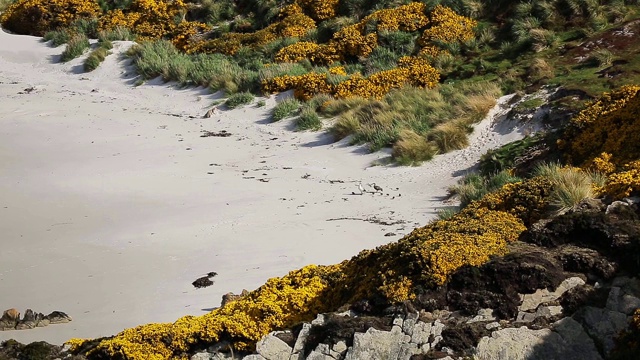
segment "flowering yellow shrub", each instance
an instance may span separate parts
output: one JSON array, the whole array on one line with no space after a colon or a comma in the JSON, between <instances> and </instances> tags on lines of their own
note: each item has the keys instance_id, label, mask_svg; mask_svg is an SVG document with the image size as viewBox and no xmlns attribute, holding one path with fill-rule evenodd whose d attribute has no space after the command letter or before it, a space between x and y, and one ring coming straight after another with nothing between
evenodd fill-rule
<instances>
[{"instance_id":1,"label":"flowering yellow shrub","mask_svg":"<svg viewBox=\"0 0 640 360\"><path fill-rule=\"evenodd\" d=\"M640 158L640 120L637 116L640 112L640 86L625 86L618 90L605 95L589 105L571 120L571 126L561 145L567 150L569 159L576 165L587 166L603 152L610 154L608 161L617 166Z\"/></svg>"},{"instance_id":2,"label":"flowering yellow shrub","mask_svg":"<svg viewBox=\"0 0 640 360\"><path fill-rule=\"evenodd\" d=\"M640 161L634 161L624 165L622 171L609 175L604 187L604 193L612 196L617 199L620 199L629 196L633 193L640 191Z\"/></svg>"},{"instance_id":3,"label":"flowering yellow shrub","mask_svg":"<svg viewBox=\"0 0 640 360\"><path fill-rule=\"evenodd\" d=\"M483 204L490 204L490 198L486 198L448 219L433 222L424 227L416 229L399 241L381 246L373 250L365 250L356 256L337 265L325 266L310 265L279 278L269 279L263 286L243 297L203 316L186 316L173 323L143 325L124 331L112 338L102 341L88 353L97 357L131 359L160 359L181 358L196 347L226 339L230 341L236 350L251 350L260 338L272 331L289 327L302 321L308 321L318 313L334 311L340 306L364 299L383 298L389 303L397 303L415 298L416 286L431 287L443 285L454 271L465 265L478 266L488 261L491 256L506 254L508 243L515 241L526 228L521 219L507 212L487 208ZM518 191L512 189L495 198L502 202L494 207L502 207L517 201L508 197L523 197ZM81 340L73 339L68 342L75 352L86 344ZM527 187L535 188L535 181Z\"/></svg>"},{"instance_id":4,"label":"flowering yellow shrub","mask_svg":"<svg viewBox=\"0 0 640 360\"><path fill-rule=\"evenodd\" d=\"M180 14L186 12L186 4L181 0L133 0L130 6L123 10L117 9L108 12L99 20L99 30L111 30L117 27L125 27L129 28L138 35L140 40L150 40L157 39L172 34L177 28L174 19ZM176 42L181 43L181 39Z\"/></svg>"},{"instance_id":5,"label":"flowering yellow shrub","mask_svg":"<svg viewBox=\"0 0 640 360\"><path fill-rule=\"evenodd\" d=\"M179 23L173 32L171 37L171 41L176 48L181 51L189 53L193 51L193 41L196 35L209 31L212 28L208 25L203 23L197 22L186 21Z\"/></svg>"},{"instance_id":6,"label":"flowering yellow shrub","mask_svg":"<svg viewBox=\"0 0 640 360\"><path fill-rule=\"evenodd\" d=\"M516 216L528 225L533 223L541 218L549 206L549 202L548 198L552 191L552 183L547 179L543 177L537 177L519 182L506 184L498 191L488 194L481 199L473 202L466 207L470 209L485 208L508 212Z\"/></svg>"},{"instance_id":7,"label":"flowering yellow shrub","mask_svg":"<svg viewBox=\"0 0 640 360\"><path fill-rule=\"evenodd\" d=\"M90 350L90 354L107 356L111 358L134 359L162 359L179 358L199 342L212 343L218 341L224 336L231 339L235 348L241 350L250 350L259 339L275 329L283 328L311 319L318 313L327 311L330 305L323 300L322 295L327 289L328 282L324 278L339 270L339 266L318 266L312 265L291 272L284 277L269 279L263 286L244 297L202 316L186 316L173 323L148 324L125 330L112 338L104 340L95 348ZM84 344L82 340L74 339L69 341L73 349L77 349Z\"/></svg>"},{"instance_id":8,"label":"flowering yellow shrub","mask_svg":"<svg viewBox=\"0 0 640 360\"><path fill-rule=\"evenodd\" d=\"M417 87L432 88L438 84L440 73L424 59L413 57L403 57L399 62L400 67L376 73L366 78L359 74L354 74L347 79L335 85L329 84L327 74L311 73L299 76L293 76L287 75L263 80L262 85L263 92L268 93L280 92L293 89L296 97L305 101L320 93L330 94L337 98L345 98L357 96L367 98L381 98L390 91L409 84ZM343 68L341 75L347 75Z\"/></svg>"},{"instance_id":9,"label":"flowering yellow shrub","mask_svg":"<svg viewBox=\"0 0 640 360\"><path fill-rule=\"evenodd\" d=\"M295 62L299 61L303 59L308 59L312 61L312 62L316 62L317 53L320 49L320 45L312 42L301 41L285 47L278 51L274 58L278 62Z\"/></svg>"},{"instance_id":10,"label":"flowering yellow shrub","mask_svg":"<svg viewBox=\"0 0 640 360\"><path fill-rule=\"evenodd\" d=\"M449 43L459 41L464 41L470 39L474 36L473 28L478 24L475 20L459 15L449 8L439 5L434 8L430 15L431 21L431 27L425 30L419 40L419 44L425 45L434 40Z\"/></svg>"},{"instance_id":11,"label":"flowering yellow shrub","mask_svg":"<svg viewBox=\"0 0 640 360\"><path fill-rule=\"evenodd\" d=\"M420 2L415 2L391 9L385 9L379 10L365 17L361 22L362 25L372 21L376 21L377 30L400 31L413 32L425 27L429 24L429 18L425 15L426 5Z\"/></svg>"},{"instance_id":12,"label":"flowering yellow shrub","mask_svg":"<svg viewBox=\"0 0 640 360\"><path fill-rule=\"evenodd\" d=\"M306 13L310 15L313 19L321 21L326 20L332 18L336 16L340 0L296 0L296 2Z\"/></svg>"},{"instance_id":13,"label":"flowering yellow shrub","mask_svg":"<svg viewBox=\"0 0 640 360\"><path fill-rule=\"evenodd\" d=\"M377 33L364 34L362 28L361 24L356 24L349 26L343 28L334 34L332 41L331 41L341 54L350 56L365 57L369 56L373 50L377 45Z\"/></svg>"},{"instance_id":14,"label":"flowering yellow shrub","mask_svg":"<svg viewBox=\"0 0 640 360\"><path fill-rule=\"evenodd\" d=\"M189 52L220 53L231 55L235 55L240 48L246 46L250 47L263 45L284 37L302 37L316 27L315 21L303 13L301 7L294 3L286 6L281 9L279 15L279 19L265 28L252 33L228 33L216 39L204 41L190 45ZM288 56L296 56L292 49ZM287 53L286 52L281 55L284 59Z\"/></svg>"},{"instance_id":15,"label":"flowering yellow shrub","mask_svg":"<svg viewBox=\"0 0 640 360\"><path fill-rule=\"evenodd\" d=\"M5 28L17 33L22 34L41 36L46 32L61 27L65 27L70 25L74 21L81 18L96 18L101 14L101 10L96 0L19 0L8 7L4 13L0 15L0 22Z\"/></svg>"}]
</instances>

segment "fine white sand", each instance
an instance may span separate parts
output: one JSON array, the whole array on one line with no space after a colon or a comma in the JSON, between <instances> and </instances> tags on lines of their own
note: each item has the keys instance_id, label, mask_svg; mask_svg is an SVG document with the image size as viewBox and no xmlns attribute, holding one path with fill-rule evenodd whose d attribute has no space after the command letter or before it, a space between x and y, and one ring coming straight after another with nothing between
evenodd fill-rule
<instances>
[{"instance_id":1,"label":"fine white sand","mask_svg":"<svg viewBox=\"0 0 640 360\"><path fill-rule=\"evenodd\" d=\"M521 137L521 129L495 120L506 112L498 107L477 128L470 148L441 156L420 167L370 166L375 160L389 156L383 152L368 154L364 147L347 146L347 142L332 143L323 132L294 132L291 121L270 124L267 116L277 97L266 98L267 107L259 108L253 105L203 118L216 96L203 89L179 89L159 81L137 87L129 61L118 56L130 43L117 43L113 54L93 73L82 73L82 58L63 65L58 60L64 47L53 48L34 37L11 35L0 31L0 311L13 307L47 313L58 309L72 316L73 322L30 330L0 332L0 340L12 338L25 342L43 340L58 344L72 337L96 337L114 334L128 327L151 322L170 322L186 314L199 315L219 306L222 294L257 288L267 279L309 264L329 264L342 261L365 249L393 241L432 218L442 203L447 188L474 165L484 151ZM190 282L212 270L219 274L212 287L196 290ZM352 195L359 181L384 187L384 194ZM230 131L231 137L200 137L202 131ZM366 219L396 224L382 225Z\"/></svg>"}]
</instances>

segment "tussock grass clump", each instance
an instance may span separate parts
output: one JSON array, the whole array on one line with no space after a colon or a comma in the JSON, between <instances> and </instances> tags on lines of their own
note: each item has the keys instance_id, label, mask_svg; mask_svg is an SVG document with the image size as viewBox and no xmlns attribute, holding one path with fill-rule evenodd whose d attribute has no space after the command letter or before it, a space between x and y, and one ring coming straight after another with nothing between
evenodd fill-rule
<instances>
[{"instance_id":1,"label":"tussock grass clump","mask_svg":"<svg viewBox=\"0 0 640 360\"><path fill-rule=\"evenodd\" d=\"M278 121L293 115L299 110L302 105L300 101L292 97L284 100L276 105L273 109L271 115L272 121Z\"/></svg>"},{"instance_id":2,"label":"tussock grass clump","mask_svg":"<svg viewBox=\"0 0 640 360\"><path fill-rule=\"evenodd\" d=\"M394 147L394 158L399 162L405 164L413 164L428 160L437 152L442 153L468 146L467 137L471 130L471 125L485 117L488 112L495 104L500 91L495 84L479 82L453 85L442 85L435 89L430 90L412 87L407 87L390 92L379 101L355 97L331 101L322 110L323 114L330 115L342 113L331 129L337 140L353 134L353 143L367 143L371 151L376 151L384 147Z\"/></svg>"},{"instance_id":3,"label":"tussock grass clump","mask_svg":"<svg viewBox=\"0 0 640 360\"><path fill-rule=\"evenodd\" d=\"M392 154L397 163L404 165L418 165L425 161L431 160L437 152L437 148L433 144L428 142L425 137L418 134L411 130L404 130L400 135L399 140L394 145Z\"/></svg>"},{"instance_id":4,"label":"tussock grass clump","mask_svg":"<svg viewBox=\"0 0 640 360\"><path fill-rule=\"evenodd\" d=\"M122 26L117 26L112 29L99 31L97 34L98 39L102 41L131 41L135 40L135 36L130 29Z\"/></svg>"},{"instance_id":5,"label":"tussock grass clump","mask_svg":"<svg viewBox=\"0 0 640 360\"><path fill-rule=\"evenodd\" d=\"M109 52L106 47L98 47L90 53L84 63L84 71L89 72L95 70L105 59Z\"/></svg>"},{"instance_id":6,"label":"tussock grass clump","mask_svg":"<svg viewBox=\"0 0 640 360\"><path fill-rule=\"evenodd\" d=\"M444 153L464 148L470 143L467 136L473 129L467 125L462 121L453 121L447 123L441 124L434 128L429 135L429 137L436 145L440 152Z\"/></svg>"},{"instance_id":7,"label":"tussock grass clump","mask_svg":"<svg viewBox=\"0 0 640 360\"><path fill-rule=\"evenodd\" d=\"M66 29L60 30L55 30L45 33L43 37L43 41L51 41L51 45L55 47L65 44L70 40L72 34Z\"/></svg>"},{"instance_id":8,"label":"tussock grass clump","mask_svg":"<svg viewBox=\"0 0 640 360\"><path fill-rule=\"evenodd\" d=\"M322 128L322 121L319 116L317 112L312 107L305 106L301 112L300 116L296 119L296 125L298 130L318 130Z\"/></svg>"},{"instance_id":9,"label":"tussock grass clump","mask_svg":"<svg viewBox=\"0 0 640 360\"><path fill-rule=\"evenodd\" d=\"M82 55L90 46L87 36L83 34L74 34L69 40L66 47L61 56L61 61L67 62Z\"/></svg>"},{"instance_id":10,"label":"tussock grass clump","mask_svg":"<svg viewBox=\"0 0 640 360\"><path fill-rule=\"evenodd\" d=\"M466 176L456 185L449 188L449 192L459 198L462 209L472 202L481 199L487 194L494 192L503 187L504 185L521 181L522 179L511 174L511 172L505 170L497 173L486 176L477 173L473 173Z\"/></svg>"},{"instance_id":11,"label":"tussock grass clump","mask_svg":"<svg viewBox=\"0 0 640 360\"><path fill-rule=\"evenodd\" d=\"M576 207L582 201L596 196L593 186L600 186L604 185L605 177L597 173L584 171L579 168L569 167L563 167L559 164L539 164L535 169L534 174L548 179L553 185L553 189L550 195L550 203L559 213Z\"/></svg>"},{"instance_id":12,"label":"tussock grass clump","mask_svg":"<svg viewBox=\"0 0 640 360\"><path fill-rule=\"evenodd\" d=\"M249 104L255 99L254 95L248 92L241 92L239 93L233 94L226 100L224 104L230 109L233 109L243 105Z\"/></svg>"},{"instance_id":13,"label":"tussock grass clump","mask_svg":"<svg viewBox=\"0 0 640 360\"><path fill-rule=\"evenodd\" d=\"M230 58L221 54L196 54L192 55L181 53L168 41L161 40L152 42L146 42L132 47L127 54L132 57L138 72L143 79L151 79L160 76L166 81L175 81L183 85L192 85L209 86L213 91L224 90L229 93L253 91L259 87L259 75L257 71L244 69Z\"/></svg>"}]
</instances>

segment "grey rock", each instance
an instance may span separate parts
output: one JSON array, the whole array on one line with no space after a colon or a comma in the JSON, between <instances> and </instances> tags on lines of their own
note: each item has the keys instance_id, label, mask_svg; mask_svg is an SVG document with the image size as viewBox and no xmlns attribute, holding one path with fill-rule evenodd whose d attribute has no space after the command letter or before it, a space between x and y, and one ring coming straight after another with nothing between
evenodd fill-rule
<instances>
[{"instance_id":1,"label":"grey rock","mask_svg":"<svg viewBox=\"0 0 640 360\"><path fill-rule=\"evenodd\" d=\"M622 208L626 208L630 206L630 204L626 202L620 201L614 201L608 206L605 212L605 214L609 214L613 212L614 213L618 210Z\"/></svg>"},{"instance_id":2,"label":"grey rock","mask_svg":"<svg viewBox=\"0 0 640 360\"><path fill-rule=\"evenodd\" d=\"M307 356L306 360L336 360L336 359L328 355L322 353L315 350L314 350Z\"/></svg>"},{"instance_id":3,"label":"grey rock","mask_svg":"<svg viewBox=\"0 0 640 360\"><path fill-rule=\"evenodd\" d=\"M252 355L248 355L242 358L242 360L267 360L264 357L258 354L250 354Z\"/></svg>"},{"instance_id":4,"label":"grey rock","mask_svg":"<svg viewBox=\"0 0 640 360\"><path fill-rule=\"evenodd\" d=\"M515 322L520 323L526 323L531 322L536 319L536 314L535 314L522 311L519 312Z\"/></svg>"},{"instance_id":5,"label":"grey rock","mask_svg":"<svg viewBox=\"0 0 640 360\"><path fill-rule=\"evenodd\" d=\"M348 349L347 345L345 341L340 341L333 345L332 350L337 353L341 355L341 356L345 354Z\"/></svg>"},{"instance_id":6,"label":"grey rock","mask_svg":"<svg viewBox=\"0 0 640 360\"><path fill-rule=\"evenodd\" d=\"M325 315L323 314L318 314L316 318L310 323L313 325L319 325L321 326L325 324Z\"/></svg>"},{"instance_id":7,"label":"grey rock","mask_svg":"<svg viewBox=\"0 0 640 360\"><path fill-rule=\"evenodd\" d=\"M420 354L421 353L420 349L416 344L408 343L402 343L401 346L400 351L398 355L397 360L410 360L410 358L414 355Z\"/></svg>"},{"instance_id":8,"label":"grey rock","mask_svg":"<svg viewBox=\"0 0 640 360\"><path fill-rule=\"evenodd\" d=\"M500 328L501 326L499 322L493 322L488 324L484 327L488 330L494 330Z\"/></svg>"},{"instance_id":9,"label":"grey rock","mask_svg":"<svg viewBox=\"0 0 640 360\"><path fill-rule=\"evenodd\" d=\"M15 329L17 325L20 320L20 313L15 309L9 309L4 311L3 315L0 318L0 330L11 330Z\"/></svg>"},{"instance_id":10,"label":"grey rock","mask_svg":"<svg viewBox=\"0 0 640 360\"><path fill-rule=\"evenodd\" d=\"M379 359L396 359L400 352L402 342L408 342L409 337L400 331L382 331L371 328L365 333L354 333L353 346L347 352L344 360Z\"/></svg>"},{"instance_id":11,"label":"grey rock","mask_svg":"<svg viewBox=\"0 0 640 360\"><path fill-rule=\"evenodd\" d=\"M401 328L402 328L403 324L403 317L399 316L396 316L393 320L393 325L394 327L397 326Z\"/></svg>"},{"instance_id":12,"label":"grey rock","mask_svg":"<svg viewBox=\"0 0 640 360\"><path fill-rule=\"evenodd\" d=\"M55 311L44 317L50 321L50 324L56 324L67 323L71 321L72 321L71 317L66 314L66 313L59 311Z\"/></svg>"},{"instance_id":13,"label":"grey rock","mask_svg":"<svg viewBox=\"0 0 640 360\"><path fill-rule=\"evenodd\" d=\"M570 319L554 323L557 333L549 329L532 330L525 327L517 328L508 328L493 332L491 337L485 337L481 339L477 347L476 358L480 360L543 360L552 359L575 360L602 360L593 342L578 323Z\"/></svg>"},{"instance_id":14,"label":"grey rock","mask_svg":"<svg viewBox=\"0 0 640 360\"><path fill-rule=\"evenodd\" d=\"M44 327L50 325L50 320L45 318L45 316L41 313L36 313L30 309L27 309L23 318L17 325L16 328L17 330L32 329L38 327Z\"/></svg>"},{"instance_id":15,"label":"grey rock","mask_svg":"<svg viewBox=\"0 0 640 360\"><path fill-rule=\"evenodd\" d=\"M312 325L308 323L304 323L300 331L293 348L292 353L289 360L300 360L304 359L304 347Z\"/></svg>"},{"instance_id":16,"label":"grey rock","mask_svg":"<svg viewBox=\"0 0 640 360\"><path fill-rule=\"evenodd\" d=\"M417 322L414 327L412 333L410 342L419 345L425 344L429 342L429 338L431 334L431 327L432 329L431 323Z\"/></svg>"},{"instance_id":17,"label":"grey rock","mask_svg":"<svg viewBox=\"0 0 640 360\"><path fill-rule=\"evenodd\" d=\"M493 309L480 309L475 317L467 321L467 323L471 323L485 321L492 321L496 320L496 318L493 314Z\"/></svg>"},{"instance_id":18,"label":"grey rock","mask_svg":"<svg viewBox=\"0 0 640 360\"><path fill-rule=\"evenodd\" d=\"M213 355L207 352L203 352L205 353L197 353L190 357L190 360L211 360Z\"/></svg>"},{"instance_id":19,"label":"grey rock","mask_svg":"<svg viewBox=\"0 0 640 360\"><path fill-rule=\"evenodd\" d=\"M624 201L630 205L640 204L640 197L634 196L636 197L627 197L622 200Z\"/></svg>"},{"instance_id":20,"label":"grey rock","mask_svg":"<svg viewBox=\"0 0 640 360\"><path fill-rule=\"evenodd\" d=\"M640 308L640 281L634 278L632 279L625 277L620 277L615 279L609 293L607 301L606 308L612 311L615 311L630 315L638 308Z\"/></svg>"},{"instance_id":21,"label":"grey rock","mask_svg":"<svg viewBox=\"0 0 640 360\"><path fill-rule=\"evenodd\" d=\"M607 354L613 349L615 337L623 330L627 328L627 316L622 313L605 309L590 307L585 307L574 314L574 319L582 324L587 333L593 338L597 339L603 346L604 350Z\"/></svg>"},{"instance_id":22,"label":"grey rock","mask_svg":"<svg viewBox=\"0 0 640 360\"><path fill-rule=\"evenodd\" d=\"M341 313L338 313L335 315L340 316L350 317L354 318L357 317L357 313L354 311L350 309Z\"/></svg>"},{"instance_id":23,"label":"grey rock","mask_svg":"<svg viewBox=\"0 0 640 360\"><path fill-rule=\"evenodd\" d=\"M417 322L419 317L419 313L417 312L411 312L413 313L408 313L403 323L402 328L403 332L408 335L412 337L414 327Z\"/></svg>"},{"instance_id":24,"label":"grey rock","mask_svg":"<svg viewBox=\"0 0 640 360\"><path fill-rule=\"evenodd\" d=\"M278 338L272 333L260 339L256 345L257 353L264 357L265 359L270 360L288 360L292 352L292 348L282 340Z\"/></svg>"},{"instance_id":25,"label":"grey rock","mask_svg":"<svg viewBox=\"0 0 640 360\"><path fill-rule=\"evenodd\" d=\"M558 315L562 314L563 309L562 306L539 306L537 310L536 309L535 317L542 317L549 318Z\"/></svg>"},{"instance_id":26,"label":"grey rock","mask_svg":"<svg viewBox=\"0 0 640 360\"><path fill-rule=\"evenodd\" d=\"M561 283L555 291L551 292L546 289L539 289L534 293L521 295L522 304L518 309L521 311L528 311L537 309L540 304L556 300L567 291L577 286L586 284L580 277L573 277L565 280Z\"/></svg>"}]
</instances>

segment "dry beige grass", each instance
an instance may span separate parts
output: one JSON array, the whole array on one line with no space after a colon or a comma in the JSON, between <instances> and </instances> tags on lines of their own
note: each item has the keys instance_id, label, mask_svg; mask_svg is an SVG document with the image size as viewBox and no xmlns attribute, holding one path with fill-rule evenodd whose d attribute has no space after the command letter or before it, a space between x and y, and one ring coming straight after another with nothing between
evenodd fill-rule
<instances>
[{"instance_id":1,"label":"dry beige grass","mask_svg":"<svg viewBox=\"0 0 640 360\"><path fill-rule=\"evenodd\" d=\"M433 158L437 151L433 144L428 142L425 137L419 135L410 129L402 131L398 140L393 147L393 156L400 164L407 165L418 165L423 161L427 161Z\"/></svg>"}]
</instances>

